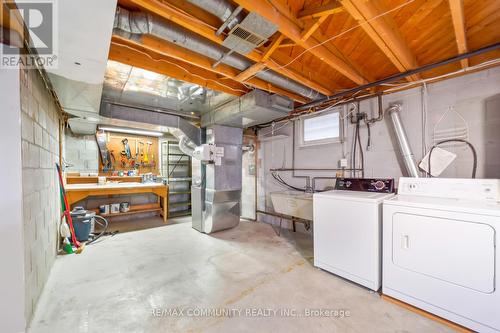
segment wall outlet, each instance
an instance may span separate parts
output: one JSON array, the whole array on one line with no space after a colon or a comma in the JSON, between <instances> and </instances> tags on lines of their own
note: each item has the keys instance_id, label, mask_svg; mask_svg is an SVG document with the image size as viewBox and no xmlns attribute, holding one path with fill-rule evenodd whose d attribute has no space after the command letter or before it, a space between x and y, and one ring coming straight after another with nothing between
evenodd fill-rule
<instances>
[{"instance_id":1,"label":"wall outlet","mask_svg":"<svg viewBox=\"0 0 500 333\"><path fill-rule=\"evenodd\" d=\"M346 168L348 167L348 163L347 159L341 159L340 158L339 163L340 168Z\"/></svg>"}]
</instances>

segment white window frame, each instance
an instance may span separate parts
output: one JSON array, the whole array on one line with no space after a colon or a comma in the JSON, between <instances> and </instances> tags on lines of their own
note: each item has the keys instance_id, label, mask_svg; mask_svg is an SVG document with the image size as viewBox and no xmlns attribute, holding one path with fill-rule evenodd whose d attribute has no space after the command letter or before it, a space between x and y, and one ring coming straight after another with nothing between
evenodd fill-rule
<instances>
[{"instance_id":1,"label":"white window frame","mask_svg":"<svg viewBox=\"0 0 500 333\"><path fill-rule=\"evenodd\" d=\"M299 120L298 132L299 142L299 147L307 147L327 144L338 143L343 143L343 127L344 129L342 114L342 108L337 107L330 111L326 111L318 114L312 114L300 117ZM323 139L311 141L304 141L304 132L305 128L304 125L304 121L311 118L324 116L333 113L337 113L339 118L339 136L337 137Z\"/></svg>"}]
</instances>

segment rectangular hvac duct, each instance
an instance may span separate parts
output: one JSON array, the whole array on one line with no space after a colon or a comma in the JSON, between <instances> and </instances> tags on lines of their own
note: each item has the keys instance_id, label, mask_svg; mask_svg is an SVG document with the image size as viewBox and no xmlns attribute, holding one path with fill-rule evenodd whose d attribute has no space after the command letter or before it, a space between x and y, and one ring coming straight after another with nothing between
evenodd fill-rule
<instances>
[{"instance_id":1,"label":"rectangular hvac duct","mask_svg":"<svg viewBox=\"0 0 500 333\"><path fill-rule=\"evenodd\" d=\"M259 124L265 123L288 115L293 109L293 101L289 98L278 95L273 95L260 90L253 90L247 94L215 108L203 114L201 118L202 127L204 127L215 124L231 126L235 127L246 128Z\"/></svg>"},{"instance_id":2,"label":"rectangular hvac duct","mask_svg":"<svg viewBox=\"0 0 500 333\"><path fill-rule=\"evenodd\" d=\"M253 12L251 12L238 24L233 28L231 30L223 42L222 45L233 51L237 52L244 55L250 52L264 43L277 31L278 27L261 16Z\"/></svg>"}]
</instances>

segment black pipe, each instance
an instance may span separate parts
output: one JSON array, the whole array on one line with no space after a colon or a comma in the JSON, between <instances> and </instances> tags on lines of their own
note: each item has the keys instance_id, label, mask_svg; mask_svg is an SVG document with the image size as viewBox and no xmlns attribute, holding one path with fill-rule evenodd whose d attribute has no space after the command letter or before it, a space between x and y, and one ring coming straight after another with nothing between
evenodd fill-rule
<instances>
[{"instance_id":1,"label":"black pipe","mask_svg":"<svg viewBox=\"0 0 500 333\"><path fill-rule=\"evenodd\" d=\"M305 221L310 221L310 220L299 218L292 216L278 213L274 213L260 210L256 210L257 214L263 214L271 216L278 217L285 219L303 223Z\"/></svg>"},{"instance_id":2,"label":"black pipe","mask_svg":"<svg viewBox=\"0 0 500 333\"><path fill-rule=\"evenodd\" d=\"M416 74L423 72L445 65L475 56L488 52L493 51L500 48L500 42L482 48L455 56L444 60L429 64L401 73L390 76L384 79L379 80L353 88L309 103L302 105L294 110L299 111L306 110L320 105L331 100L336 99L363 90L391 82Z\"/></svg>"},{"instance_id":3,"label":"black pipe","mask_svg":"<svg viewBox=\"0 0 500 333\"><path fill-rule=\"evenodd\" d=\"M276 168L268 170L272 172L277 171L361 171L361 169L343 168Z\"/></svg>"}]
</instances>

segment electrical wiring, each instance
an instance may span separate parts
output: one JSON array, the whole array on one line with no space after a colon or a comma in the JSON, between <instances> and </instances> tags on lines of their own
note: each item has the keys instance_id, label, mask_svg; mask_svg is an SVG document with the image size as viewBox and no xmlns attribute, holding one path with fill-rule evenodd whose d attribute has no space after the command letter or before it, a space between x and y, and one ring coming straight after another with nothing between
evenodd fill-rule
<instances>
[{"instance_id":1,"label":"electrical wiring","mask_svg":"<svg viewBox=\"0 0 500 333\"><path fill-rule=\"evenodd\" d=\"M305 189L299 188L291 185L285 182L277 173L273 172L271 172L272 177L279 183L284 186L292 190L301 191L305 191Z\"/></svg>"},{"instance_id":2,"label":"electrical wiring","mask_svg":"<svg viewBox=\"0 0 500 333\"><path fill-rule=\"evenodd\" d=\"M396 84L381 84L387 86L394 86L394 88L387 89L383 92L387 92L398 91L410 87L415 86L444 78L462 73L473 71L486 67L492 66L500 63L500 59L493 59L474 66L461 69L454 72L448 73L442 75L436 76L430 78L414 81L408 83Z\"/></svg>"},{"instance_id":3,"label":"electrical wiring","mask_svg":"<svg viewBox=\"0 0 500 333\"><path fill-rule=\"evenodd\" d=\"M271 174L275 180L283 186L289 189L302 192L303 192L307 191L303 188L296 187L289 184L282 179L280 175L276 172L272 172ZM315 193L324 192L329 190L327 189L325 190L314 190Z\"/></svg>"},{"instance_id":4,"label":"electrical wiring","mask_svg":"<svg viewBox=\"0 0 500 333\"><path fill-rule=\"evenodd\" d=\"M142 51L128 45L114 41L112 41L112 44L118 45L132 50L140 53L146 56L152 60L156 62L164 62L177 67L194 77L197 77L205 81L209 81L217 84L218 85L225 87L233 91L245 93L247 93L247 91L239 89L234 88L224 84L216 80L209 79L199 75L190 72L190 71L183 67L175 63L169 61L165 59L157 58L156 58L152 56L146 52Z\"/></svg>"},{"instance_id":5,"label":"electrical wiring","mask_svg":"<svg viewBox=\"0 0 500 333\"><path fill-rule=\"evenodd\" d=\"M305 49L295 57L287 63L283 65L279 64L271 58L269 60L274 63L277 67L277 69L283 69L287 67L293 63L305 54L311 50L321 46L350 32L360 27L384 16L400 9L417 0L408 0L408 1L398 6L371 18L366 20L361 23L327 39L311 47ZM271 4L271 5L277 14L281 15L280 10L269 0L266 1ZM266 72L272 69L269 68L259 72ZM257 74L254 74L247 79L253 78Z\"/></svg>"},{"instance_id":6,"label":"electrical wiring","mask_svg":"<svg viewBox=\"0 0 500 333\"><path fill-rule=\"evenodd\" d=\"M360 153L361 174L361 178L364 178L364 155L363 148L361 143L360 134L359 122L358 120L357 127L357 139L359 147ZM355 169L355 166L354 167Z\"/></svg>"},{"instance_id":7,"label":"electrical wiring","mask_svg":"<svg viewBox=\"0 0 500 333\"><path fill-rule=\"evenodd\" d=\"M357 132L359 128L357 125L353 133L353 139L352 154L351 159L354 177L358 176L357 175L356 164L357 144ZM358 124L359 126L359 123Z\"/></svg>"},{"instance_id":8,"label":"electrical wiring","mask_svg":"<svg viewBox=\"0 0 500 333\"><path fill-rule=\"evenodd\" d=\"M427 86L426 82L424 82L422 88L422 156L425 156L427 152L427 128L428 108L428 93Z\"/></svg>"},{"instance_id":9,"label":"electrical wiring","mask_svg":"<svg viewBox=\"0 0 500 333\"><path fill-rule=\"evenodd\" d=\"M366 148L368 152L371 148L371 132L370 123L368 123L366 124L367 128L367 132L368 136L367 141L367 148Z\"/></svg>"},{"instance_id":10,"label":"electrical wiring","mask_svg":"<svg viewBox=\"0 0 500 333\"><path fill-rule=\"evenodd\" d=\"M265 123L254 126L259 129L266 128L272 125L273 123L276 124L283 122L287 122L295 120L301 116L305 114L311 113L320 114L324 112L330 111L333 107L347 103L356 99L363 99L371 97L377 95L373 93L370 93L354 98L359 92L358 92L348 98L335 101L330 101L332 103L319 110L314 111L308 110L300 112L292 113L285 117ZM352 112L351 110L349 113L339 119L345 120Z\"/></svg>"},{"instance_id":11,"label":"electrical wiring","mask_svg":"<svg viewBox=\"0 0 500 333\"><path fill-rule=\"evenodd\" d=\"M486 67L493 66L500 63L500 59L495 59L493 60L487 61L480 64L453 72L417 81L413 81L408 83L395 84L387 83L381 84L381 86L388 86L395 87L388 89L384 90L384 94L390 93L402 90L419 85L420 84L425 84L437 80L451 76L472 71L478 70ZM332 105L335 105L347 103L356 99L364 99L376 96L376 93L367 93L359 97L353 98L354 95L361 91L358 91L348 98L338 100ZM302 111L297 112L293 115L300 115L304 113L310 113L312 109L312 108ZM332 99L332 100L323 102L323 105L325 105L323 110L330 107L329 103L336 100ZM317 106L313 108L316 109L322 106Z\"/></svg>"}]
</instances>

